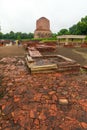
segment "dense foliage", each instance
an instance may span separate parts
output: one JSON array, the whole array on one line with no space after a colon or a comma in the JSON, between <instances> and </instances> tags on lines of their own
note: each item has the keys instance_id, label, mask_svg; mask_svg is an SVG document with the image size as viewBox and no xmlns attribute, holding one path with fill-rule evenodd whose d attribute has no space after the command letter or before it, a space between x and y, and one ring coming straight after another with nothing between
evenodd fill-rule
<instances>
[{"instance_id":1,"label":"dense foliage","mask_svg":"<svg viewBox=\"0 0 87 130\"><path fill-rule=\"evenodd\" d=\"M24 39L31 39L35 36L33 35L35 34L31 33L26 34L28 33L23 33L19 32L15 33L12 31L9 33L4 34L0 32L0 39L9 39L14 40L19 39L17 40Z\"/></svg>"},{"instance_id":2,"label":"dense foliage","mask_svg":"<svg viewBox=\"0 0 87 130\"><path fill-rule=\"evenodd\" d=\"M69 33L70 32L66 29L61 29L58 33L58 35L68 35Z\"/></svg>"},{"instance_id":3,"label":"dense foliage","mask_svg":"<svg viewBox=\"0 0 87 130\"><path fill-rule=\"evenodd\" d=\"M75 25L74 25L70 28L69 29L70 34L73 34L80 35L78 34L83 35L87 35L87 15L84 19L83 17L80 22L79 22Z\"/></svg>"},{"instance_id":4,"label":"dense foliage","mask_svg":"<svg viewBox=\"0 0 87 130\"><path fill-rule=\"evenodd\" d=\"M65 29L61 29L58 33L58 35L65 35L69 34L78 35L87 35L87 16L85 16L85 17L80 20L82 21L80 21L76 24L69 28L69 30Z\"/></svg>"}]
</instances>

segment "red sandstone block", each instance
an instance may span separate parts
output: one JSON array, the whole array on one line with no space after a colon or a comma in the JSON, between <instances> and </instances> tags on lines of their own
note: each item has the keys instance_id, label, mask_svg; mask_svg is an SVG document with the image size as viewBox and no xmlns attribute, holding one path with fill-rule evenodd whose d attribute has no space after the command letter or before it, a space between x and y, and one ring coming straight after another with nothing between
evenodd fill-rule
<instances>
[{"instance_id":1,"label":"red sandstone block","mask_svg":"<svg viewBox=\"0 0 87 130\"><path fill-rule=\"evenodd\" d=\"M87 66L82 66L82 68L87 70Z\"/></svg>"},{"instance_id":2,"label":"red sandstone block","mask_svg":"<svg viewBox=\"0 0 87 130\"><path fill-rule=\"evenodd\" d=\"M87 128L87 123L83 122L82 121L81 126L86 130Z\"/></svg>"},{"instance_id":3,"label":"red sandstone block","mask_svg":"<svg viewBox=\"0 0 87 130\"><path fill-rule=\"evenodd\" d=\"M34 124L38 126L40 123L41 122L37 119L35 119L34 122Z\"/></svg>"},{"instance_id":4,"label":"red sandstone block","mask_svg":"<svg viewBox=\"0 0 87 130\"><path fill-rule=\"evenodd\" d=\"M59 104L62 105L67 105L69 103L67 99L62 98L60 99L59 100Z\"/></svg>"},{"instance_id":5,"label":"red sandstone block","mask_svg":"<svg viewBox=\"0 0 87 130\"><path fill-rule=\"evenodd\" d=\"M32 110L30 110L30 118L35 118L35 112Z\"/></svg>"},{"instance_id":6,"label":"red sandstone block","mask_svg":"<svg viewBox=\"0 0 87 130\"><path fill-rule=\"evenodd\" d=\"M54 101L57 101L58 100L56 95L54 94L52 97L53 102Z\"/></svg>"},{"instance_id":7,"label":"red sandstone block","mask_svg":"<svg viewBox=\"0 0 87 130\"><path fill-rule=\"evenodd\" d=\"M44 120L46 119L46 117L43 111L42 111L39 116L39 119Z\"/></svg>"},{"instance_id":8,"label":"red sandstone block","mask_svg":"<svg viewBox=\"0 0 87 130\"><path fill-rule=\"evenodd\" d=\"M55 91L51 91L50 93L49 91L49 95L52 95L56 93Z\"/></svg>"}]
</instances>

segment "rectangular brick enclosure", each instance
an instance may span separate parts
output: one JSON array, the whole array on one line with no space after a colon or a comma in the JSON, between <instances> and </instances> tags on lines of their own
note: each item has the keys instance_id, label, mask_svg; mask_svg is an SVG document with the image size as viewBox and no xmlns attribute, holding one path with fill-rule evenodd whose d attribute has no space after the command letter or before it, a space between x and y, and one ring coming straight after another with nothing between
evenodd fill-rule
<instances>
[{"instance_id":1,"label":"rectangular brick enclosure","mask_svg":"<svg viewBox=\"0 0 87 130\"><path fill-rule=\"evenodd\" d=\"M27 66L28 66L31 73L43 73L54 72L58 72L69 71L78 72L80 68L80 65L75 61L71 59L65 57L61 55L57 55L53 56L54 55L48 56L49 55L45 56L32 57L28 55L27 54L26 60Z\"/></svg>"}]
</instances>

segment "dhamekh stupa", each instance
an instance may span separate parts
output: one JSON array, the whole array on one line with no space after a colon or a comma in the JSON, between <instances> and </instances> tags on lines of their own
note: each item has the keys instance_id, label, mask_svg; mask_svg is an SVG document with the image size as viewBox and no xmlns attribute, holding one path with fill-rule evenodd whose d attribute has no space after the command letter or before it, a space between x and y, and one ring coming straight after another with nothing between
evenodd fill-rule
<instances>
[{"instance_id":1,"label":"dhamekh stupa","mask_svg":"<svg viewBox=\"0 0 87 130\"><path fill-rule=\"evenodd\" d=\"M36 22L36 30L34 32L34 38L48 38L52 36L52 33L50 29L50 22L47 18L43 17L39 18Z\"/></svg>"}]
</instances>

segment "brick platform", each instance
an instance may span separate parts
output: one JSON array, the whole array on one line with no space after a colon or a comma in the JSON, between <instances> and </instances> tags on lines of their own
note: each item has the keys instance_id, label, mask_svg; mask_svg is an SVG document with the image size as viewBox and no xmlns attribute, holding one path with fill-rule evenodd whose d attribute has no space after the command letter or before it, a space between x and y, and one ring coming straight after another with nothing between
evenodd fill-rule
<instances>
[{"instance_id":1,"label":"brick platform","mask_svg":"<svg viewBox=\"0 0 87 130\"><path fill-rule=\"evenodd\" d=\"M32 52L33 57L29 56L26 57L26 61L27 65L29 68L31 73L41 73L56 72L62 72L67 71L76 72L78 73L80 69L80 65L73 60L70 59L60 55L52 56L39 56L35 57L34 58L35 54L34 52L34 56ZM33 62L31 64L31 58Z\"/></svg>"}]
</instances>

